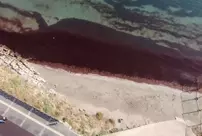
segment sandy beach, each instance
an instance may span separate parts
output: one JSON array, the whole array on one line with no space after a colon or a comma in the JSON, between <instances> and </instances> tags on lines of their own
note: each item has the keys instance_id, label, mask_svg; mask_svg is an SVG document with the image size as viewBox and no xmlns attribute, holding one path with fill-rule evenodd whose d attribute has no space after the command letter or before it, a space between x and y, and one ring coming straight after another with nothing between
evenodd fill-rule
<instances>
[{"instance_id":1,"label":"sandy beach","mask_svg":"<svg viewBox=\"0 0 202 136\"><path fill-rule=\"evenodd\" d=\"M54 88L57 92L61 93L67 96L71 103L81 109L83 109L90 114L94 114L98 111L104 113L104 116L112 118L116 121L117 127L123 129L136 127L152 123L169 120L175 119L177 117L183 118L182 115L183 111L182 110L181 95L183 99L193 98L193 94L182 93L180 90L175 89L160 85L151 85L143 83L138 83L131 81L122 79L99 76L91 74L87 75L70 73L66 71L59 69L55 69L48 67L35 64L29 64L34 67L47 82L47 84L50 88ZM185 105L187 111L192 111L196 106L195 102L191 102ZM187 116L187 120L196 121L196 113L195 115ZM118 119L124 119L118 124Z\"/></svg>"}]
</instances>

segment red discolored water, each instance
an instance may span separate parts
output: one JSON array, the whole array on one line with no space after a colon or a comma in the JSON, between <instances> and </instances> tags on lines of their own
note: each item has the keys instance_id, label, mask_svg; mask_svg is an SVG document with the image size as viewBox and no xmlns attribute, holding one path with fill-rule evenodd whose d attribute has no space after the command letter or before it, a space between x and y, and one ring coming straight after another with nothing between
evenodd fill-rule
<instances>
[{"instance_id":1,"label":"red discolored water","mask_svg":"<svg viewBox=\"0 0 202 136\"><path fill-rule=\"evenodd\" d=\"M191 86L194 82L196 77L202 73L202 63L189 59L183 57L179 55L176 58L172 55L168 55L152 52L145 49L132 48L132 47L121 44L115 44L98 41L88 38L83 37L78 35L75 35L62 31L36 32L24 34L15 33L11 33L3 31L0 31L0 43L1 43L7 46L11 49L19 53L26 58L32 58L29 60L36 63L45 64L54 67L58 67L69 70L74 72L89 73L97 73L103 75L111 76L115 76L125 78L142 82L159 83L176 83L182 85ZM141 46L134 43L135 47Z\"/></svg>"}]
</instances>

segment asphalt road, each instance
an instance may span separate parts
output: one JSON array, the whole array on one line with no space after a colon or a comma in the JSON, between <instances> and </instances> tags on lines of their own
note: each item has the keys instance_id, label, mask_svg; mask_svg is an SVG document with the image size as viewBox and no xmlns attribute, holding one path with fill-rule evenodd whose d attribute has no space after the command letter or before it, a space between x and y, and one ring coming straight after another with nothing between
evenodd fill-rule
<instances>
[{"instance_id":1,"label":"asphalt road","mask_svg":"<svg viewBox=\"0 0 202 136\"><path fill-rule=\"evenodd\" d=\"M8 120L7 119L6 123L2 124L0 124L0 136L34 136L34 135L30 133L22 128L21 128L15 124Z\"/></svg>"}]
</instances>

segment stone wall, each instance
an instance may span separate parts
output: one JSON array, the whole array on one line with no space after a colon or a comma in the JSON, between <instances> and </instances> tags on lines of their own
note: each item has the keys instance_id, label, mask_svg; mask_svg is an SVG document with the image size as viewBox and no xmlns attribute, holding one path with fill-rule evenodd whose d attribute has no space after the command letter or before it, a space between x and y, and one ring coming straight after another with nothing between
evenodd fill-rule
<instances>
[{"instance_id":1,"label":"stone wall","mask_svg":"<svg viewBox=\"0 0 202 136\"><path fill-rule=\"evenodd\" d=\"M8 48L5 46L0 44L0 66L4 66L8 68L14 72L18 74L22 77L27 81L34 84L39 86L40 87L44 86L45 80L39 76L39 73L34 70L28 63L25 59L21 58L22 57L18 54L12 51Z\"/></svg>"}]
</instances>

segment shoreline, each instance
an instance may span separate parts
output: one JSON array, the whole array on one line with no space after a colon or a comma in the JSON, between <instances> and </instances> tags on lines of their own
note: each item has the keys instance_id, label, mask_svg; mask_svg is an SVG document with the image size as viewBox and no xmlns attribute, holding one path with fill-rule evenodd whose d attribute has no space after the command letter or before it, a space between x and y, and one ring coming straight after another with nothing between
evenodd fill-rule
<instances>
[{"instance_id":1,"label":"shoreline","mask_svg":"<svg viewBox=\"0 0 202 136\"><path fill-rule=\"evenodd\" d=\"M141 49L141 44L134 45L134 48L123 44L111 44L104 42L99 41L77 35L71 34L67 32L54 31L50 32L38 32L26 34L21 34L5 32L1 31L0 33L1 37L0 42L19 54L24 58L32 62L44 64L54 67L57 67L69 70L74 72L89 73L94 73L102 75L112 76L124 78L136 81L140 80L141 81L151 83L155 83L151 80L157 81L156 83L165 83L170 86L175 87L172 83L187 86L195 86L195 77L200 76L202 72L202 65L201 60L194 60L190 58L187 58L173 51L173 53L165 52L161 53L152 51L149 51L149 49ZM178 57L175 57L174 54L178 54Z\"/></svg>"},{"instance_id":2,"label":"shoreline","mask_svg":"<svg viewBox=\"0 0 202 136\"><path fill-rule=\"evenodd\" d=\"M34 63L32 64L40 65L45 67L49 67L56 70L62 70L65 72L69 72L76 75L80 75L84 76L84 75L88 76L100 77L104 79L106 78L122 80L124 81L125 80L129 82L134 82L138 83L156 85L160 85L168 87L175 89L183 90L186 91L184 92L189 91L193 89L196 88L196 84L195 86L194 82L192 86L184 85L184 86L179 84L175 82L167 82L159 80L150 79L148 78L132 77L124 75L117 74L113 74L106 72L100 72L96 70L92 70L92 71L87 68L81 68L72 66L68 66L61 64L55 64L46 62L32 61L32 60L30 61L28 60L29 63Z\"/></svg>"},{"instance_id":3,"label":"shoreline","mask_svg":"<svg viewBox=\"0 0 202 136\"><path fill-rule=\"evenodd\" d=\"M122 79L110 77L106 77L92 74L77 74L65 71L61 69L55 69L48 66L44 66L36 64L31 63L32 67L34 67L47 82L50 87L55 87L54 90L63 95L67 96L67 97L71 103L80 109L85 110L88 114L92 115L98 112L102 112L106 118L112 118L116 121L120 119L123 119L121 123L116 123L118 128L123 130L162 121L171 120L177 117L182 118L182 113L183 113L181 105L181 93L183 93L183 98L186 99L191 98L193 94L187 93L180 90L171 88L163 85L153 85L145 83L137 83L133 81ZM186 108L190 110L195 106L193 102L190 104L186 105ZM188 120L194 120L195 116L189 116Z\"/></svg>"}]
</instances>

